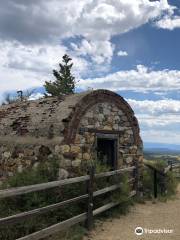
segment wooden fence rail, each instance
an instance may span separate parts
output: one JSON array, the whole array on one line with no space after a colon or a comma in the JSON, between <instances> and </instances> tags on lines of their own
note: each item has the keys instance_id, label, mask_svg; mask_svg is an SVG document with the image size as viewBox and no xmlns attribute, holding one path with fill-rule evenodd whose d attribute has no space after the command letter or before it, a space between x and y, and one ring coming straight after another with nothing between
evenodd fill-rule
<instances>
[{"instance_id":1,"label":"wooden fence rail","mask_svg":"<svg viewBox=\"0 0 180 240\"><path fill-rule=\"evenodd\" d=\"M63 180L55 181L44 183L32 185L20 187L3 190L0 190L0 199L3 198L7 197L11 197L20 195L28 193L40 191L49 189L57 187L60 187L74 183L78 183L83 182L90 179L88 175L85 176L77 177L75 178L71 178Z\"/></svg>"},{"instance_id":2,"label":"wooden fence rail","mask_svg":"<svg viewBox=\"0 0 180 240\"><path fill-rule=\"evenodd\" d=\"M158 194L158 182L157 178L159 174L160 175L165 179L166 175L169 171L174 171L174 169L180 169L180 164L171 164L173 163L169 161L168 164L169 164L166 168L162 169L163 170L158 169L150 163L147 162L149 161L144 161L144 165L152 170L153 174L153 184L154 198L157 198ZM175 176L178 177L180 176ZM165 192L165 189L164 190Z\"/></svg>"},{"instance_id":3,"label":"wooden fence rail","mask_svg":"<svg viewBox=\"0 0 180 240\"><path fill-rule=\"evenodd\" d=\"M2 190L0 190L0 199L17 196L25 194L63 186L75 183L86 182L87 184L87 193L83 195L79 196L57 203L25 212L3 218L0 219L0 224L1 226L14 224L23 220L43 214L53 210L58 209L72 203L87 199L87 211L83 213L61 222L36 232L20 238L17 240L37 240L48 236L58 232L67 228L82 221L86 221L86 225L89 230L93 228L94 216L95 216L109 209L118 205L118 202L111 202L107 204L96 209L93 208L94 198L103 194L114 191L121 188L121 183L116 184L94 191L94 182L96 179L103 178L111 176L115 176L127 172L131 172L136 170L137 166L133 166L131 167L124 168L117 170L96 174L95 175L95 170L92 166L89 170L88 175L84 176L57 181L32 185ZM134 177L129 179L129 184L136 182L138 176L134 175ZM130 198L136 195L137 189L135 189L130 192L129 198Z\"/></svg>"}]
</instances>

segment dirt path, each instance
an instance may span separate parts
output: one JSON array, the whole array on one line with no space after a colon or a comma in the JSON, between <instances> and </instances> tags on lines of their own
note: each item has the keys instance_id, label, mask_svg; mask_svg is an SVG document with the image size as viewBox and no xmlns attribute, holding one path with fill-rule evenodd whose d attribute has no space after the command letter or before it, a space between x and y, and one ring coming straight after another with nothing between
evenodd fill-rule
<instances>
[{"instance_id":1,"label":"dirt path","mask_svg":"<svg viewBox=\"0 0 180 240\"><path fill-rule=\"evenodd\" d=\"M99 226L87 237L83 240L134 240L138 239L142 240L146 239L155 240L180 240L180 184L178 188L178 193L176 198L165 203L161 202L158 202L154 204L152 202L148 202L145 204L136 204L126 216L121 216L117 219L111 219L105 222L100 226ZM140 226L145 229L173 229L173 233L165 234L145 233L141 236L137 236L134 232L135 228Z\"/></svg>"}]
</instances>

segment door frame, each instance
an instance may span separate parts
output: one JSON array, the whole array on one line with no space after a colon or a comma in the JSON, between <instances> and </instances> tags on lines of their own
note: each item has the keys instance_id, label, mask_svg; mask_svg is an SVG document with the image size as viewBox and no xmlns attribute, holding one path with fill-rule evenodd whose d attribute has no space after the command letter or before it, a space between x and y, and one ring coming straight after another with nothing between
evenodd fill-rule
<instances>
[{"instance_id":1,"label":"door frame","mask_svg":"<svg viewBox=\"0 0 180 240\"><path fill-rule=\"evenodd\" d=\"M96 160L97 158L97 141L98 139L102 139L113 140L114 142L114 159L113 166L112 166L114 171L115 170L116 170L118 166L118 157L119 141L119 136L116 134L96 133L95 147L96 151Z\"/></svg>"}]
</instances>

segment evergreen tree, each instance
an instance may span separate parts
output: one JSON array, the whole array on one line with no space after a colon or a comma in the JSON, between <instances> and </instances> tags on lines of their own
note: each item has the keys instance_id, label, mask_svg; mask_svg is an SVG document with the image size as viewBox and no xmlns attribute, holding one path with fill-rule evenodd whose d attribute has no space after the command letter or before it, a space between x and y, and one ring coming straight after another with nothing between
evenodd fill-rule
<instances>
[{"instance_id":1,"label":"evergreen tree","mask_svg":"<svg viewBox=\"0 0 180 240\"><path fill-rule=\"evenodd\" d=\"M53 81L46 81L44 86L47 92L53 96L56 96L70 94L74 93L75 87L75 79L73 75L71 73L71 69L73 65L73 63L69 63L73 60L66 54L61 58L63 58L62 63L59 63L59 67L60 67L59 71L55 70L53 70L53 75L55 76L56 80L52 82Z\"/></svg>"}]
</instances>

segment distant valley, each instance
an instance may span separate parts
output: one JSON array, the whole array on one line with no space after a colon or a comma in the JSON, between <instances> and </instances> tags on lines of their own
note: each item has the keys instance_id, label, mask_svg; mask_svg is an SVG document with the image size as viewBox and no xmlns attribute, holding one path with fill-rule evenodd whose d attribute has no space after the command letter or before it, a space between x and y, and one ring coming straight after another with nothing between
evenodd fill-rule
<instances>
[{"instance_id":1,"label":"distant valley","mask_svg":"<svg viewBox=\"0 0 180 240\"><path fill-rule=\"evenodd\" d=\"M156 154L154 153L163 154L171 154L173 155L180 154L180 145L175 144L171 144L157 143L146 143L145 141L144 146L144 152L147 153L151 153Z\"/></svg>"}]
</instances>

